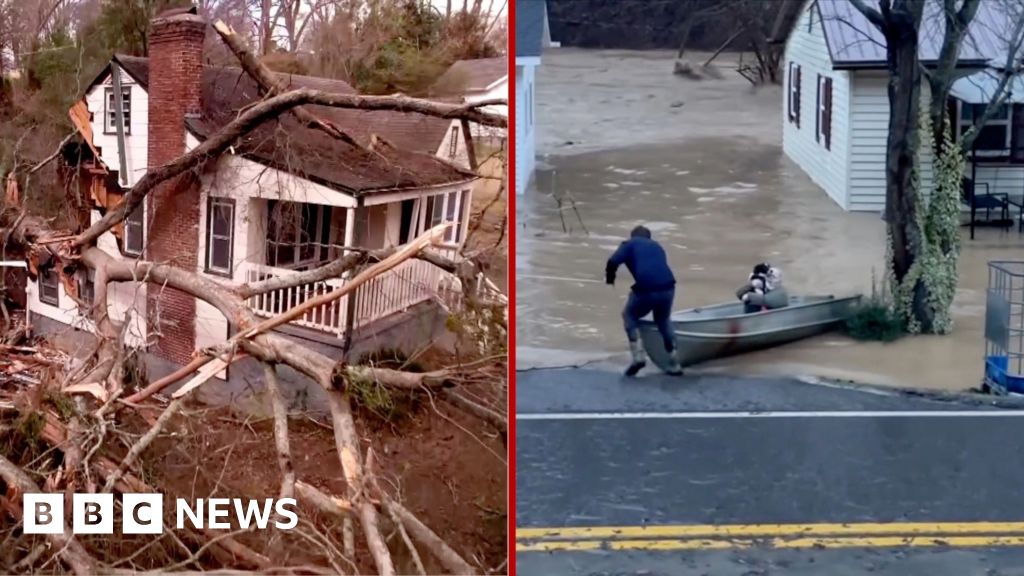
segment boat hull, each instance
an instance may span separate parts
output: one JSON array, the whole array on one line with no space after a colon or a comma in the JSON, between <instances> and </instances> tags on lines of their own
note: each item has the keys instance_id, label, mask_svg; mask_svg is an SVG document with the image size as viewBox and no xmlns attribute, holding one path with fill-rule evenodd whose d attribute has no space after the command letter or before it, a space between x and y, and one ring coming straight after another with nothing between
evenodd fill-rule
<instances>
[{"instance_id":1,"label":"boat hull","mask_svg":"<svg viewBox=\"0 0 1024 576\"><path fill-rule=\"evenodd\" d=\"M710 360L772 347L796 341L830 331L840 326L854 313L862 298L858 296L839 298L832 296L798 296L790 298L790 305L784 308L745 314L742 303L729 303L680 311L673 314L672 321L677 347L676 357L680 365L687 366ZM648 356L661 370L666 370L670 359L652 319L648 317L640 322L640 335Z\"/></svg>"}]
</instances>

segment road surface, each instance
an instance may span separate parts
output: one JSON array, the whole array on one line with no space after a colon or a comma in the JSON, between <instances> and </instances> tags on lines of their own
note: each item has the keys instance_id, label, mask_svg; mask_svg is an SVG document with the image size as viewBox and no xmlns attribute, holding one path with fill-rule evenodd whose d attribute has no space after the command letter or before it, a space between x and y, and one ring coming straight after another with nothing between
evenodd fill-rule
<instances>
[{"instance_id":1,"label":"road surface","mask_svg":"<svg viewBox=\"0 0 1024 576\"><path fill-rule=\"evenodd\" d=\"M529 370L517 373L516 494L518 574L658 574L748 576L767 574L862 574L988 576L1024 574L1024 410L955 397L929 397L792 380L711 376L674 379L652 373L632 382L604 369Z\"/></svg>"}]
</instances>

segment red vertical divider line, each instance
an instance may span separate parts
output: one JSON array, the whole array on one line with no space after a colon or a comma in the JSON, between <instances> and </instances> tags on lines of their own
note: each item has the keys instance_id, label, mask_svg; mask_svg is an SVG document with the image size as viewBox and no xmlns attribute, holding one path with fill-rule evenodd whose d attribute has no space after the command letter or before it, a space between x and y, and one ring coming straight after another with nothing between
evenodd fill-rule
<instances>
[{"instance_id":1,"label":"red vertical divider line","mask_svg":"<svg viewBox=\"0 0 1024 576\"><path fill-rule=\"evenodd\" d=\"M515 295L516 291L515 270L516 205L515 174L515 125L516 119L515 90L515 9L517 0L512 0L508 5L508 64L511 81L508 101L507 152L507 185L513 189L505 191L508 205L508 259L507 284L509 308L508 319L508 402L507 406L508 438L508 485L507 492L509 497L508 514L509 523L508 536L509 554L508 563L510 575L516 575L516 530L516 484L515 479L516 429L515 408L516 404L515 367Z\"/></svg>"}]
</instances>

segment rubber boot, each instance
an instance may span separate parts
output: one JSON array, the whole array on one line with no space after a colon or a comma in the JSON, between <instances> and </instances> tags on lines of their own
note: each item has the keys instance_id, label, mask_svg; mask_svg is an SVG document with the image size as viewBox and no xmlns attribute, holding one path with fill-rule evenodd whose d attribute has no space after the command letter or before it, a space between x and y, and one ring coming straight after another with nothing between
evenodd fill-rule
<instances>
[{"instance_id":1,"label":"rubber boot","mask_svg":"<svg viewBox=\"0 0 1024 576\"><path fill-rule=\"evenodd\" d=\"M641 343L638 341L630 341L630 349L632 360L625 373L626 376L631 377L635 376L638 372L646 366L645 353Z\"/></svg>"}]
</instances>

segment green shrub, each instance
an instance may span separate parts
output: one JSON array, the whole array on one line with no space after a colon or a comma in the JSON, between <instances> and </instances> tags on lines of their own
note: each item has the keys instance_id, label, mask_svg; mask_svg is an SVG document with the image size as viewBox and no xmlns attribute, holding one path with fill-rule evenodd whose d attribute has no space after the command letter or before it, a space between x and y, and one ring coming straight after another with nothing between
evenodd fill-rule
<instances>
[{"instance_id":1,"label":"green shrub","mask_svg":"<svg viewBox=\"0 0 1024 576\"><path fill-rule=\"evenodd\" d=\"M894 305L888 291L884 285L881 290L877 289L875 279L873 274L871 295L862 300L855 312L847 319L845 326L847 333L855 339L863 341L874 341L891 342L897 340L906 333L907 326L903 317L899 314Z\"/></svg>"},{"instance_id":2,"label":"green shrub","mask_svg":"<svg viewBox=\"0 0 1024 576\"><path fill-rule=\"evenodd\" d=\"M890 305L880 301L869 299L860 305L857 310L846 322L846 329L848 334L857 340L890 342L899 339L905 332L905 323Z\"/></svg>"}]
</instances>

